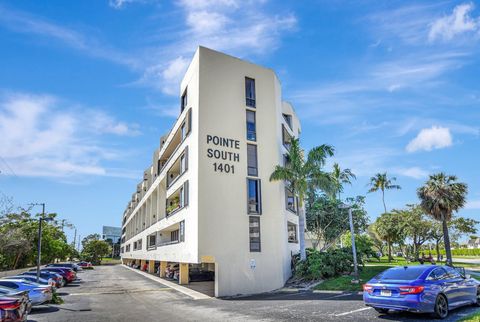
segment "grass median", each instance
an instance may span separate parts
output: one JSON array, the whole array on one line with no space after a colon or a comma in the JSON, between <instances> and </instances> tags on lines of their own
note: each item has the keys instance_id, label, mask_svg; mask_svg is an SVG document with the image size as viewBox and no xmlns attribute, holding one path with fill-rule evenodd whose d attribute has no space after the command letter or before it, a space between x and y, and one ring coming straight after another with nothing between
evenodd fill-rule
<instances>
[{"instance_id":1,"label":"grass median","mask_svg":"<svg viewBox=\"0 0 480 322\"><path fill-rule=\"evenodd\" d=\"M362 291L362 285L372 278L386 269L396 266L401 266L420 265L420 262L407 262L403 257L395 257L390 263L386 257L384 257L379 260L374 260L367 262L365 266L359 268L359 273L360 283L356 284L351 283L353 276L351 275L347 275L329 279L327 279L315 287L316 290L327 290L350 291ZM469 268L480 268L480 265L456 262L454 265ZM480 281L480 277L476 275L471 276ZM431 265L430 263L426 263L423 265Z\"/></svg>"}]
</instances>

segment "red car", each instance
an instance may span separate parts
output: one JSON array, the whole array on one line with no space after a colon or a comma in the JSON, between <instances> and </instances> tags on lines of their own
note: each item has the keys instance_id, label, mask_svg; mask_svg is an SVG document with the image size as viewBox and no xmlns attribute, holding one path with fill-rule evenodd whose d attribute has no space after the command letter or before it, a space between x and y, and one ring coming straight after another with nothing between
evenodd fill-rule
<instances>
[{"instance_id":1,"label":"red car","mask_svg":"<svg viewBox=\"0 0 480 322\"><path fill-rule=\"evenodd\" d=\"M76 264L81 267L83 268L81 269L92 269L94 268L92 264L90 263L92 262L87 262L83 261Z\"/></svg>"},{"instance_id":2,"label":"red car","mask_svg":"<svg viewBox=\"0 0 480 322\"><path fill-rule=\"evenodd\" d=\"M27 321L27 317L30 309L29 301L24 297L0 297L0 322L16 322Z\"/></svg>"}]
</instances>

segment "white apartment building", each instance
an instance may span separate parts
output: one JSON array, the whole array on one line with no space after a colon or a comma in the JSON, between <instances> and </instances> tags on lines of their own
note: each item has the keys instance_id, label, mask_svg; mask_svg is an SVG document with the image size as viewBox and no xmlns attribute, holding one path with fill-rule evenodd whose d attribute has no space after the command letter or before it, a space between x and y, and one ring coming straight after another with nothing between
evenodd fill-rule
<instances>
[{"instance_id":1,"label":"white apartment building","mask_svg":"<svg viewBox=\"0 0 480 322\"><path fill-rule=\"evenodd\" d=\"M299 252L298 235L298 218L293 195L286 188L284 182L270 182L269 178L276 165L285 164L290 138L300 136L300 123L291 105L282 101L281 85L274 71L204 47L199 46L181 83L179 116L169 133L161 137L159 147L153 154L151 166L147 168L123 215L121 255L125 265L134 261L142 266L146 265L149 272L164 276L167 266L179 267L179 284L187 284L192 271L207 270L214 276L214 296L226 296L264 292L282 287L291 275L291 255Z\"/></svg>"}]
</instances>

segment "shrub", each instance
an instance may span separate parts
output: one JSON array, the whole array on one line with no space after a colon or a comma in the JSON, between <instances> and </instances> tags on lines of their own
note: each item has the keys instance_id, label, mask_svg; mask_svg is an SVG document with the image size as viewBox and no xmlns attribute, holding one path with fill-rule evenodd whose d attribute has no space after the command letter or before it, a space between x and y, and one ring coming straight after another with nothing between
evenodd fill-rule
<instances>
[{"instance_id":1,"label":"shrub","mask_svg":"<svg viewBox=\"0 0 480 322\"><path fill-rule=\"evenodd\" d=\"M455 256L480 256L480 248L475 249L459 248L457 249L452 249L452 255ZM439 251L443 255L445 255L445 250L444 249Z\"/></svg>"},{"instance_id":2,"label":"shrub","mask_svg":"<svg viewBox=\"0 0 480 322\"><path fill-rule=\"evenodd\" d=\"M328 250L327 252L320 252L316 250L309 249L307 252L307 257L305 261L298 262L296 266L295 275L302 278L313 280L333 277L345 274L350 274L353 270L353 258L351 250L347 248Z\"/></svg>"}]
</instances>

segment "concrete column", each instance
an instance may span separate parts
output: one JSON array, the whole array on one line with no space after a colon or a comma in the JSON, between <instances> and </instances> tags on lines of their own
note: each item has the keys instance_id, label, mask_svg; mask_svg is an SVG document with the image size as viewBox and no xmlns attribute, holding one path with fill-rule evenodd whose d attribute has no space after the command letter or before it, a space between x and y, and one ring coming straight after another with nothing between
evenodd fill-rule
<instances>
[{"instance_id":1,"label":"concrete column","mask_svg":"<svg viewBox=\"0 0 480 322\"><path fill-rule=\"evenodd\" d=\"M149 260L148 271L150 273L154 274L155 272L154 273L155 265L155 261L153 260Z\"/></svg>"},{"instance_id":2,"label":"concrete column","mask_svg":"<svg viewBox=\"0 0 480 322\"><path fill-rule=\"evenodd\" d=\"M160 263L159 276L163 278L167 275L166 274L167 262L165 261L161 261Z\"/></svg>"},{"instance_id":3,"label":"concrete column","mask_svg":"<svg viewBox=\"0 0 480 322\"><path fill-rule=\"evenodd\" d=\"M189 264L187 263L180 263L179 268L179 283L180 285L184 285L189 283Z\"/></svg>"}]
</instances>

